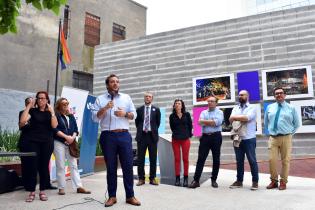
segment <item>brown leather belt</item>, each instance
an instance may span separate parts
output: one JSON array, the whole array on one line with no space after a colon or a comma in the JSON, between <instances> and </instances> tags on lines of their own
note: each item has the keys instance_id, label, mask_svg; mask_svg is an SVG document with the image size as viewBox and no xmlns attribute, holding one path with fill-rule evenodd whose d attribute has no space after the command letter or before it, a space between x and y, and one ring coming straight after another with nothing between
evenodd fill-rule
<instances>
[{"instance_id":1,"label":"brown leather belt","mask_svg":"<svg viewBox=\"0 0 315 210\"><path fill-rule=\"evenodd\" d=\"M113 130L108 131L111 132L118 133L123 132L128 132L128 129L115 129Z\"/></svg>"}]
</instances>

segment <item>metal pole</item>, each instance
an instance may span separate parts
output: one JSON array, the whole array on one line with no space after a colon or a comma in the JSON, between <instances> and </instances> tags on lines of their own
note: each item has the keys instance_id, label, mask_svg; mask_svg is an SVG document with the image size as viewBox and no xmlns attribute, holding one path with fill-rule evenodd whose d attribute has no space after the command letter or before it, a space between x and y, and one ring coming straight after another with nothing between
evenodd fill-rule
<instances>
[{"instance_id":1,"label":"metal pole","mask_svg":"<svg viewBox=\"0 0 315 210\"><path fill-rule=\"evenodd\" d=\"M54 100L54 106L56 103L57 98L58 84L58 79L59 69L59 65L60 49L60 40L61 24L61 18L59 21L59 27L58 40L57 51L56 66L55 84Z\"/></svg>"},{"instance_id":2,"label":"metal pole","mask_svg":"<svg viewBox=\"0 0 315 210\"><path fill-rule=\"evenodd\" d=\"M49 85L50 81L51 80L47 80L47 86L46 90L48 94L49 93L49 89L50 83Z\"/></svg>"}]
</instances>

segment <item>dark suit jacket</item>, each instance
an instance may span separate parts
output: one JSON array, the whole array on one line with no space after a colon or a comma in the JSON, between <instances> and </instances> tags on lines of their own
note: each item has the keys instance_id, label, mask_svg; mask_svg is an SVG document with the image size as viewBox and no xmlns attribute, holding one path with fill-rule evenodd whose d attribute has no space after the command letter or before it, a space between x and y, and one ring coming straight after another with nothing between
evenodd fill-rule
<instances>
[{"instance_id":1,"label":"dark suit jacket","mask_svg":"<svg viewBox=\"0 0 315 210\"><path fill-rule=\"evenodd\" d=\"M160 125L161 115L160 110L159 108L152 105L151 106L150 123L152 134L152 135L154 142L158 142L159 137L158 134L158 129ZM136 141L141 141L141 137L143 132L143 127L145 111L145 107L144 105L136 109L137 115L137 116L135 120L136 128L137 128Z\"/></svg>"}]
</instances>

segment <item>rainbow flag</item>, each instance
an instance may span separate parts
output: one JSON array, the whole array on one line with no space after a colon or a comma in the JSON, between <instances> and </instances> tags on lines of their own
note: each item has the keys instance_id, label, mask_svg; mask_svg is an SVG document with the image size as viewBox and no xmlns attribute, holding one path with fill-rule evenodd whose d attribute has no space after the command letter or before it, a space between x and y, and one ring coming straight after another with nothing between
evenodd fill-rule
<instances>
[{"instance_id":1,"label":"rainbow flag","mask_svg":"<svg viewBox=\"0 0 315 210\"><path fill-rule=\"evenodd\" d=\"M62 71L64 69L66 69L66 64L69 64L71 62L71 58L68 47L67 48L67 43L64 35L63 28L61 28L60 33L60 52L59 57Z\"/></svg>"}]
</instances>

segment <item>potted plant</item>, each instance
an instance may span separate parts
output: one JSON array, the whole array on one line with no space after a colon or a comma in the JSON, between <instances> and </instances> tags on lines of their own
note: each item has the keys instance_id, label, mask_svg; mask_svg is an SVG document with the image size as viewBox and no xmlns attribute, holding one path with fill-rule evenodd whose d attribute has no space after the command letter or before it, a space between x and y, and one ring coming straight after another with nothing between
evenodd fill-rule
<instances>
[{"instance_id":1,"label":"potted plant","mask_svg":"<svg viewBox=\"0 0 315 210\"><path fill-rule=\"evenodd\" d=\"M20 135L19 131L13 131L3 130L0 126L0 151L5 152L17 152L17 144L19 140L20 136ZM5 168L8 169L12 169L16 171L20 176L21 174L21 165L19 157L0 157L0 166Z\"/></svg>"}]
</instances>

